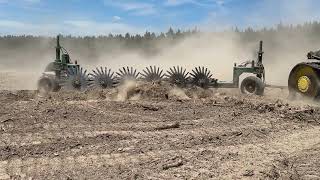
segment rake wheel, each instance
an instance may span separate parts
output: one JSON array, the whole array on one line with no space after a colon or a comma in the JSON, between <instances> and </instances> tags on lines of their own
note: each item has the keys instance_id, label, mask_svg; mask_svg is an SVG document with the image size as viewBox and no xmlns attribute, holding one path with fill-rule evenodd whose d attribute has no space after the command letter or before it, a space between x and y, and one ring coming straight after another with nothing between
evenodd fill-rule
<instances>
[{"instance_id":1,"label":"rake wheel","mask_svg":"<svg viewBox=\"0 0 320 180\"><path fill-rule=\"evenodd\" d=\"M206 68L205 67L201 67L199 66L192 70L192 73L189 74L193 77L192 78L191 83L196 86L203 88L208 88L210 85L212 81L212 75L210 71Z\"/></svg>"},{"instance_id":2,"label":"rake wheel","mask_svg":"<svg viewBox=\"0 0 320 180\"><path fill-rule=\"evenodd\" d=\"M115 82L114 72L111 71L111 69L109 69L101 67L95 69L92 74L89 74L92 78L93 83L92 84L93 87L98 88L106 89L107 88L112 88Z\"/></svg>"},{"instance_id":3,"label":"rake wheel","mask_svg":"<svg viewBox=\"0 0 320 180\"><path fill-rule=\"evenodd\" d=\"M128 66L126 67L120 68L118 73L117 71L118 78L120 82L125 82L123 81L131 80L135 81L137 80L140 73L138 72L137 71L137 70L132 67L129 68Z\"/></svg>"},{"instance_id":4,"label":"rake wheel","mask_svg":"<svg viewBox=\"0 0 320 180\"><path fill-rule=\"evenodd\" d=\"M90 84L89 78L87 72L87 70L84 70L81 66L80 70L78 67L67 68L67 77L63 80L62 85L63 88L69 90L77 90L82 91L87 89Z\"/></svg>"},{"instance_id":5,"label":"rake wheel","mask_svg":"<svg viewBox=\"0 0 320 180\"><path fill-rule=\"evenodd\" d=\"M185 87L187 84L187 77L188 73L185 68L177 66L173 66L175 67L170 68L170 70L168 70L166 75L165 76L170 80L168 81L172 84L174 84L180 87Z\"/></svg>"},{"instance_id":6,"label":"rake wheel","mask_svg":"<svg viewBox=\"0 0 320 180\"><path fill-rule=\"evenodd\" d=\"M155 66L149 66L151 67L146 67L141 74L142 75L144 80L148 82L152 82L159 81L164 77L163 70L160 70L160 68Z\"/></svg>"}]
</instances>

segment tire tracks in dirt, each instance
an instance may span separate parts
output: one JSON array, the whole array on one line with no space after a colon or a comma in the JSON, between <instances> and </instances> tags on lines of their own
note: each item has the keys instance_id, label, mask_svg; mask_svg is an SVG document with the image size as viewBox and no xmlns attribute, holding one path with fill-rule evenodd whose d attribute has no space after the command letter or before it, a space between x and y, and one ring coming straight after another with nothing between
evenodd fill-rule
<instances>
[{"instance_id":1,"label":"tire tracks in dirt","mask_svg":"<svg viewBox=\"0 0 320 180\"><path fill-rule=\"evenodd\" d=\"M211 125L210 128L203 126L203 122L213 122L213 119L200 119L196 120L186 120L182 122L180 128L173 130L161 131L157 131L156 128L161 126L168 125L167 121L162 122L146 123L117 123L109 126L108 124L100 125L89 125L80 123L70 128L61 129L60 124L47 124L45 130L33 133L29 132L17 133L4 133L0 134L0 147L5 146L17 146L36 145L44 143L49 143L57 139L65 139L69 138L80 139L88 137L94 137L107 134L110 135L128 137L136 139L151 139L157 137L163 138L168 137L187 136L189 135L194 137L215 136L231 133L235 134L250 131L258 131L262 129L270 128L268 123L262 122L253 126L244 125L233 127L222 127L218 125ZM216 130L220 128L221 130Z\"/></svg>"},{"instance_id":2,"label":"tire tracks in dirt","mask_svg":"<svg viewBox=\"0 0 320 180\"><path fill-rule=\"evenodd\" d=\"M241 177L244 171L243 167L251 167L255 169L255 171L263 171L265 167L269 166L272 161L279 158L281 152L289 155L295 153L308 149L320 143L320 136L314 136L320 133L320 127L318 127L307 130L298 131L285 137L271 140L267 143L253 144L243 144L232 146L225 146L213 147L200 145L195 147L177 150L153 151L140 154L123 153L92 155L88 154L74 157L73 156L67 157L43 158L14 159L0 162L0 178L5 178L17 176L23 177L27 177L31 176L35 177L40 176L44 172L56 171L74 170L78 167L87 167L96 168L104 165L115 166L121 164L129 164L134 165L144 163L151 161L165 159L169 155L180 156L184 159L197 158L193 155L205 150L207 150L227 153L237 153L241 161L226 161L225 163L230 164L218 170L222 173L225 171L230 171L232 168L232 173L221 177L224 178L228 178ZM261 155L268 154L268 158Z\"/></svg>"}]
</instances>

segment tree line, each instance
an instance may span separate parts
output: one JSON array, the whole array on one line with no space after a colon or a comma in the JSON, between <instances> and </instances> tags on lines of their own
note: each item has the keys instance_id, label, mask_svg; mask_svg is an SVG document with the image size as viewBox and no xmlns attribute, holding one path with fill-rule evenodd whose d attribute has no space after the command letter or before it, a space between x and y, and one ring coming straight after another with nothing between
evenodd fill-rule
<instances>
[{"instance_id":1,"label":"tree line","mask_svg":"<svg viewBox=\"0 0 320 180\"><path fill-rule=\"evenodd\" d=\"M214 36L227 36L231 34L236 35L244 44L264 40L268 41L269 47L276 47L276 44L279 43L279 39L289 40L298 37L307 43L312 42L320 47L320 22L314 21L316 22L307 22L303 24L293 25L285 25L281 23L273 27L256 29L250 27L243 29L235 27L228 30L216 32L203 32L197 28L188 30L184 30L169 28L168 32L158 33L146 31L144 34L130 34L129 32L125 34L112 34L97 36L78 36L66 35L61 39L62 43L65 47L73 52L77 52L79 57L84 57L90 59L96 58L101 52L105 53L114 54L120 53L124 49L141 53L142 55L151 56L158 54L165 47L169 48L189 37L196 36L200 36L204 33ZM9 35L0 36L0 55L1 59L10 59L10 61L21 61L21 59L43 58L49 54L55 55L53 49L55 46L55 37L51 37L24 35L17 36ZM292 41L293 44L300 42L298 41Z\"/></svg>"}]
</instances>

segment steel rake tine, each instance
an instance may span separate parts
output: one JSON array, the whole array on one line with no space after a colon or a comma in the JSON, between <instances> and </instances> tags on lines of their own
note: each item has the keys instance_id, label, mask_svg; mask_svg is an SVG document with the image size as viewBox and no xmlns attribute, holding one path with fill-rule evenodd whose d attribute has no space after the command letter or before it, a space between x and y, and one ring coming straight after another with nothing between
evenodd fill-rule
<instances>
[{"instance_id":1,"label":"steel rake tine","mask_svg":"<svg viewBox=\"0 0 320 180\"><path fill-rule=\"evenodd\" d=\"M147 74L146 70L143 70L143 73L141 73L142 76L147 77L148 76L148 72Z\"/></svg>"},{"instance_id":2,"label":"steel rake tine","mask_svg":"<svg viewBox=\"0 0 320 180\"><path fill-rule=\"evenodd\" d=\"M124 73L126 72L121 70L123 69L119 69L119 70L122 76L123 75L126 74ZM125 69L124 68L124 70L125 70Z\"/></svg>"},{"instance_id":3,"label":"steel rake tine","mask_svg":"<svg viewBox=\"0 0 320 180\"><path fill-rule=\"evenodd\" d=\"M149 69L149 67L146 67L146 71L148 72L146 73L148 75L152 73L151 70ZM150 66L151 67L151 66Z\"/></svg>"},{"instance_id":4,"label":"steel rake tine","mask_svg":"<svg viewBox=\"0 0 320 180\"><path fill-rule=\"evenodd\" d=\"M128 66L126 70L126 67L123 67L123 74L126 75L128 74L128 70L127 72Z\"/></svg>"},{"instance_id":5,"label":"steel rake tine","mask_svg":"<svg viewBox=\"0 0 320 180\"><path fill-rule=\"evenodd\" d=\"M109 77L112 79L114 79L114 73L113 71Z\"/></svg>"},{"instance_id":6,"label":"steel rake tine","mask_svg":"<svg viewBox=\"0 0 320 180\"><path fill-rule=\"evenodd\" d=\"M126 75L126 70L124 66L120 71L122 75L122 76Z\"/></svg>"},{"instance_id":7,"label":"steel rake tine","mask_svg":"<svg viewBox=\"0 0 320 180\"><path fill-rule=\"evenodd\" d=\"M130 70L128 66L125 68L125 71L126 75L130 75Z\"/></svg>"},{"instance_id":8,"label":"steel rake tine","mask_svg":"<svg viewBox=\"0 0 320 180\"><path fill-rule=\"evenodd\" d=\"M180 66L177 66L177 71L180 75L181 72L180 71Z\"/></svg>"},{"instance_id":9,"label":"steel rake tine","mask_svg":"<svg viewBox=\"0 0 320 180\"><path fill-rule=\"evenodd\" d=\"M100 77L102 74L100 71L100 70L97 66L96 71Z\"/></svg>"},{"instance_id":10,"label":"steel rake tine","mask_svg":"<svg viewBox=\"0 0 320 180\"><path fill-rule=\"evenodd\" d=\"M97 66L96 69L97 75L101 75L100 71Z\"/></svg>"},{"instance_id":11,"label":"steel rake tine","mask_svg":"<svg viewBox=\"0 0 320 180\"><path fill-rule=\"evenodd\" d=\"M158 70L156 66L153 66L153 72L154 74L158 74Z\"/></svg>"},{"instance_id":12,"label":"steel rake tine","mask_svg":"<svg viewBox=\"0 0 320 180\"><path fill-rule=\"evenodd\" d=\"M81 76L83 73L83 68L81 66L80 70L79 74L80 73Z\"/></svg>"},{"instance_id":13,"label":"steel rake tine","mask_svg":"<svg viewBox=\"0 0 320 180\"><path fill-rule=\"evenodd\" d=\"M157 74L157 70L156 66L153 66L152 70L153 74Z\"/></svg>"},{"instance_id":14,"label":"steel rake tine","mask_svg":"<svg viewBox=\"0 0 320 180\"><path fill-rule=\"evenodd\" d=\"M179 68L179 73L182 73L183 70L181 65Z\"/></svg>"},{"instance_id":15,"label":"steel rake tine","mask_svg":"<svg viewBox=\"0 0 320 180\"><path fill-rule=\"evenodd\" d=\"M111 69L109 69L107 75L108 73L108 77L111 77Z\"/></svg>"},{"instance_id":16,"label":"steel rake tine","mask_svg":"<svg viewBox=\"0 0 320 180\"><path fill-rule=\"evenodd\" d=\"M157 74L157 70L156 66L153 66L152 68L152 72L153 74Z\"/></svg>"},{"instance_id":17,"label":"steel rake tine","mask_svg":"<svg viewBox=\"0 0 320 180\"><path fill-rule=\"evenodd\" d=\"M135 75L133 74L134 70L133 72L133 67L130 67L130 69L129 73L132 75Z\"/></svg>"},{"instance_id":18,"label":"steel rake tine","mask_svg":"<svg viewBox=\"0 0 320 180\"><path fill-rule=\"evenodd\" d=\"M90 76L94 78L96 76L92 73L88 73L88 76Z\"/></svg>"},{"instance_id":19,"label":"steel rake tine","mask_svg":"<svg viewBox=\"0 0 320 180\"><path fill-rule=\"evenodd\" d=\"M212 71L208 70L207 75L208 76L212 73L210 72Z\"/></svg>"},{"instance_id":20,"label":"steel rake tine","mask_svg":"<svg viewBox=\"0 0 320 180\"><path fill-rule=\"evenodd\" d=\"M170 74L165 73L164 76L168 78L172 77L170 75Z\"/></svg>"},{"instance_id":21,"label":"steel rake tine","mask_svg":"<svg viewBox=\"0 0 320 180\"><path fill-rule=\"evenodd\" d=\"M164 75L168 77L169 77L173 75L173 73L169 71L166 72L168 73Z\"/></svg>"},{"instance_id":22,"label":"steel rake tine","mask_svg":"<svg viewBox=\"0 0 320 180\"><path fill-rule=\"evenodd\" d=\"M197 74L200 74L201 68L200 70L200 66L195 68L197 69L196 70Z\"/></svg>"},{"instance_id":23,"label":"steel rake tine","mask_svg":"<svg viewBox=\"0 0 320 180\"><path fill-rule=\"evenodd\" d=\"M172 68L174 68L174 72L177 73L178 73L178 72L175 66Z\"/></svg>"},{"instance_id":24,"label":"steel rake tine","mask_svg":"<svg viewBox=\"0 0 320 180\"><path fill-rule=\"evenodd\" d=\"M159 75L160 75L161 80L165 75L164 73L163 75L163 70L161 70Z\"/></svg>"},{"instance_id":25,"label":"steel rake tine","mask_svg":"<svg viewBox=\"0 0 320 180\"><path fill-rule=\"evenodd\" d=\"M81 85L83 80L87 80L87 79L86 75L81 75L80 78L81 76L80 82L81 80Z\"/></svg>"},{"instance_id":26,"label":"steel rake tine","mask_svg":"<svg viewBox=\"0 0 320 180\"><path fill-rule=\"evenodd\" d=\"M130 69L127 65L126 69L127 67L126 71L127 75L128 75L132 74L130 73Z\"/></svg>"},{"instance_id":27,"label":"steel rake tine","mask_svg":"<svg viewBox=\"0 0 320 180\"><path fill-rule=\"evenodd\" d=\"M99 75L94 69L93 72L96 77L99 76Z\"/></svg>"},{"instance_id":28,"label":"steel rake tine","mask_svg":"<svg viewBox=\"0 0 320 180\"><path fill-rule=\"evenodd\" d=\"M105 73L102 66L101 68L100 66L101 74L101 75L105 75Z\"/></svg>"},{"instance_id":29,"label":"steel rake tine","mask_svg":"<svg viewBox=\"0 0 320 180\"><path fill-rule=\"evenodd\" d=\"M189 74L194 77L197 75L197 74L194 69L193 71L192 69L192 73Z\"/></svg>"},{"instance_id":30,"label":"steel rake tine","mask_svg":"<svg viewBox=\"0 0 320 180\"><path fill-rule=\"evenodd\" d=\"M135 76L134 74L135 78L139 78L138 77L140 73L136 71L138 70L135 69L134 72Z\"/></svg>"},{"instance_id":31,"label":"steel rake tine","mask_svg":"<svg viewBox=\"0 0 320 180\"><path fill-rule=\"evenodd\" d=\"M175 74L175 72L171 67L170 70L171 74ZM169 71L168 70L168 72L169 72Z\"/></svg>"},{"instance_id":32,"label":"steel rake tine","mask_svg":"<svg viewBox=\"0 0 320 180\"><path fill-rule=\"evenodd\" d=\"M186 73L186 69L185 68L183 73L182 73L185 78L189 73Z\"/></svg>"},{"instance_id":33,"label":"steel rake tine","mask_svg":"<svg viewBox=\"0 0 320 180\"><path fill-rule=\"evenodd\" d=\"M87 70L85 69L83 69L82 73L85 75L87 75Z\"/></svg>"},{"instance_id":34,"label":"steel rake tine","mask_svg":"<svg viewBox=\"0 0 320 180\"><path fill-rule=\"evenodd\" d=\"M120 67L119 72L116 73L121 77L125 75L125 74L122 70Z\"/></svg>"},{"instance_id":35,"label":"steel rake tine","mask_svg":"<svg viewBox=\"0 0 320 180\"><path fill-rule=\"evenodd\" d=\"M150 72L153 74L156 72L154 68L151 66L150 67Z\"/></svg>"}]
</instances>

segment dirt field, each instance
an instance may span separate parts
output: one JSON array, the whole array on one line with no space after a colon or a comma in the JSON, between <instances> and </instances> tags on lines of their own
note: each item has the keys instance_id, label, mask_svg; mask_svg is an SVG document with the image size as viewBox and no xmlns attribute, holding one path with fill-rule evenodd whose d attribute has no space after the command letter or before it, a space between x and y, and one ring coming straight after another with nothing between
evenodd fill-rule
<instances>
[{"instance_id":1,"label":"dirt field","mask_svg":"<svg viewBox=\"0 0 320 180\"><path fill-rule=\"evenodd\" d=\"M152 85L145 85L124 92L124 98L120 91L92 91L81 93L60 92L41 97L34 91L9 91L1 90L0 95L0 179L26 179L30 177L36 179L320 179L320 109L315 105L310 106L305 103L295 102L289 102L284 99L271 97L273 95L286 93L282 91L266 90L266 97L247 96L241 95L236 91L227 90L225 94L211 90L190 89L173 91L166 86Z\"/></svg>"}]
</instances>

